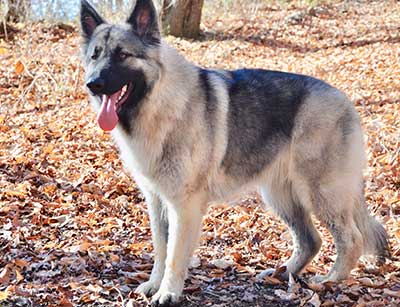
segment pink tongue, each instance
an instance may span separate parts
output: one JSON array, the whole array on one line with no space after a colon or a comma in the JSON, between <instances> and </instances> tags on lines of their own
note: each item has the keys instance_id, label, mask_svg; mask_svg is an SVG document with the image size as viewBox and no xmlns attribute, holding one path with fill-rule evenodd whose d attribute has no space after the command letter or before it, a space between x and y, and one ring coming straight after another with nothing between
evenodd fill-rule
<instances>
[{"instance_id":1,"label":"pink tongue","mask_svg":"<svg viewBox=\"0 0 400 307\"><path fill-rule=\"evenodd\" d=\"M97 121L101 129L105 131L109 131L113 130L116 126L118 122L118 116L116 112L116 103L118 99L120 93L118 92L110 96L104 95L103 94L103 99L100 111L97 117Z\"/></svg>"}]
</instances>

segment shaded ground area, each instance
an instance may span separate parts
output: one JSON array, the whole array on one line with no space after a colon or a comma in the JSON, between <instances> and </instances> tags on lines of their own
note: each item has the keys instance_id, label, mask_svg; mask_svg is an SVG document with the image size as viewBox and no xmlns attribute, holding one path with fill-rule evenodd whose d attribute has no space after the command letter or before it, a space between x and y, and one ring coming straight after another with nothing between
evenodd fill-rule
<instances>
[{"instance_id":1,"label":"shaded ground area","mask_svg":"<svg viewBox=\"0 0 400 307\"><path fill-rule=\"evenodd\" d=\"M79 38L77 31L64 26L35 24L19 27L12 41L0 41L0 306L146 306L147 300L132 293L138 284L148 278L152 264L152 250L148 218L143 198L133 182L123 170L115 148L107 135L97 127L82 87L82 70L79 59ZM290 254L290 235L278 219L261 209L257 196L252 195L236 201L242 206L214 205L205 219L201 243L193 260L182 306L400 306L400 173L399 168L400 118L400 7L395 1L352 3L347 2L307 9L292 7L282 9L270 5L241 16L228 13L208 19L203 25L204 33L200 41L181 40L168 37L168 41L198 65L233 69L246 66L282 70L312 75L325 80L346 92L355 104L364 126L368 148L368 166L365 173L367 202L371 211L383 221L390 237L394 257L381 268L375 268L367 261L361 261L349 280L340 284L315 285L308 282L307 277L327 272L333 261L335 252L331 237L324 228L317 226L325 239L322 251L306 270L304 279L282 283L274 277L258 284L254 276L263 269L280 265Z\"/></svg>"}]
</instances>

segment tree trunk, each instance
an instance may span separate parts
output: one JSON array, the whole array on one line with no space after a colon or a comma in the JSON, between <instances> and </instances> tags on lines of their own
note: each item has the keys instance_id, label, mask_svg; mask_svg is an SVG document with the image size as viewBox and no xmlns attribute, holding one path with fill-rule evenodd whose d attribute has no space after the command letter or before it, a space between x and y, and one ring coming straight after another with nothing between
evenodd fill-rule
<instances>
[{"instance_id":1,"label":"tree trunk","mask_svg":"<svg viewBox=\"0 0 400 307\"><path fill-rule=\"evenodd\" d=\"M203 0L179 0L175 1L171 0L165 0L163 1L161 17L164 29L167 33L177 37L196 38L199 34L201 17L203 4Z\"/></svg>"},{"instance_id":2,"label":"tree trunk","mask_svg":"<svg viewBox=\"0 0 400 307\"><path fill-rule=\"evenodd\" d=\"M6 21L15 22L23 21L24 20L26 16L27 10L26 2L23 0L5 0L6 6L8 9L6 12L5 19Z\"/></svg>"}]
</instances>

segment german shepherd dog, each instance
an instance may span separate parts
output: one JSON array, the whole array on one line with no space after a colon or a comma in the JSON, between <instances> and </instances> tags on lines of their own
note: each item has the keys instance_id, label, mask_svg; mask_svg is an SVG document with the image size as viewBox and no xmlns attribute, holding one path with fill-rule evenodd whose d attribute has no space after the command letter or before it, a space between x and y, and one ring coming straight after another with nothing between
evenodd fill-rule
<instances>
[{"instance_id":1,"label":"german shepherd dog","mask_svg":"<svg viewBox=\"0 0 400 307\"><path fill-rule=\"evenodd\" d=\"M328 275L316 277L318 281L338 281L346 278L362 254L375 254L382 260L388 256L387 235L382 225L369 215L364 202L362 170L364 163L363 137L359 118L351 102L343 93L324 82L304 75L258 69L242 69L233 71L204 69L191 64L161 38L156 9L151 0L138 0L126 22L119 24L108 24L87 1L81 0L81 21L86 84L92 104L98 113L97 120L101 129L111 131L124 163L143 193L148 204L154 249L154 266L149 280L138 287L135 291L152 297L152 302L157 305L176 303L181 296L189 262L200 235L202 219L206 212L209 203L223 200L241 190L258 189L264 201L288 226L293 237L294 249L291 256L285 263L286 270L282 277L300 273L319 251L321 239L312 222L311 213L320 219L333 235L337 251L337 259ZM262 273L261 277L274 272L270 269Z\"/></svg>"}]
</instances>

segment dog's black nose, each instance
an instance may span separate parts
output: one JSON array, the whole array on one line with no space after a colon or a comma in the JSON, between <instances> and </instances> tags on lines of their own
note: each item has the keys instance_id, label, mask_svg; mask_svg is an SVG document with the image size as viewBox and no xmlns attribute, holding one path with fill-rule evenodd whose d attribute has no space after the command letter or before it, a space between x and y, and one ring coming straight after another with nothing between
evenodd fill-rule
<instances>
[{"instance_id":1,"label":"dog's black nose","mask_svg":"<svg viewBox=\"0 0 400 307\"><path fill-rule=\"evenodd\" d=\"M103 78L99 77L95 78L93 78L88 81L86 85L94 94L98 94L101 93L104 88L105 84L105 82Z\"/></svg>"}]
</instances>

